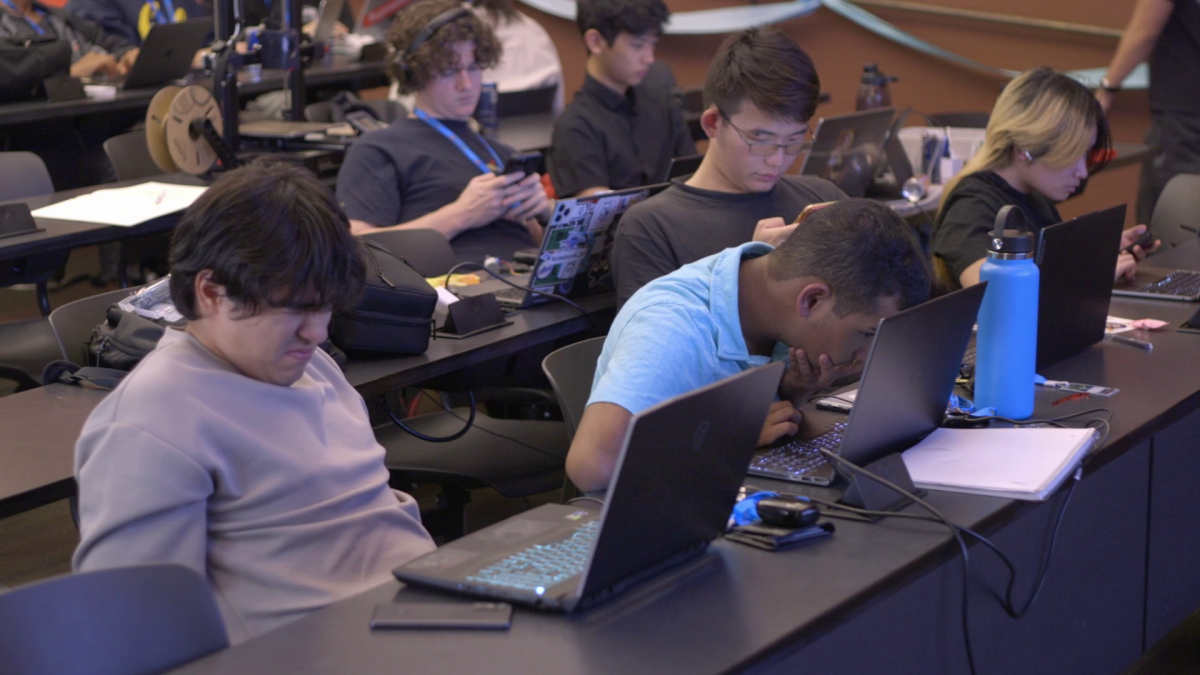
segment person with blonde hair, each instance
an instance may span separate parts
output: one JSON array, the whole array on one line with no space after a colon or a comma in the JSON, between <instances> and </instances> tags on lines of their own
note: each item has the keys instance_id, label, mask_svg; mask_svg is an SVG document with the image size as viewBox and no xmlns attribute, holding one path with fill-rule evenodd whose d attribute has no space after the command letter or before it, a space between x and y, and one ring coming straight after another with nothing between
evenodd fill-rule
<instances>
[{"instance_id":1,"label":"person with blonde hair","mask_svg":"<svg viewBox=\"0 0 1200 675\"><path fill-rule=\"evenodd\" d=\"M1062 221L1055 204L1068 198L1105 160L1111 143L1108 121L1098 102L1086 87L1067 76L1043 67L1022 73L1005 87L991 113L983 146L956 177L947 183L933 232L932 249L937 280L948 288L977 284L995 216L1003 206L1011 204L1020 207L1034 231ZM1115 277L1132 277L1138 261L1157 247L1158 241L1148 251L1132 245L1146 230L1145 224L1124 231Z\"/></svg>"}]
</instances>

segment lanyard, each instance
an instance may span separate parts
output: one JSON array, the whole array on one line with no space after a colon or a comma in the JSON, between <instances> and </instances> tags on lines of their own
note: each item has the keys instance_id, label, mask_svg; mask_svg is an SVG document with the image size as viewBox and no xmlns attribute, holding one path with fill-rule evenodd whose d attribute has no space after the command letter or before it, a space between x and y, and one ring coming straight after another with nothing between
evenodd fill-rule
<instances>
[{"instance_id":1,"label":"lanyard","mask_svg":"<svg viewBox=\"0 0 1200 675\"><path fill-rule=\"evenodd\" d=\"M480 140L487 149L494 162L486 165L475 152L469 148L462 139L438 120L430 116L418 108L415 113L418 118L433 128L450 141L483 173L499 173L503 168L503 162L492 147L480 136Z\"/></svg>"},{"instance_id":2,"label":"lanyard","mask_svg":"<svg viewBox=\"0 0 1200 675\"><path fill-rule=\"evenodd\" d=\"M151 5L155 11L155 22L160 25L174 23L175 11L173 5L172 0L150 0Z\"/></svg>"},{"instance_id":3,"label":"lanyard","mask_svg":"<svg viewBox=\"0 0 1200 675\"><path fill-rule=\"evenodd\" d=\"M18 8L12 0L2 0L5 4L15 12L19 16L25 20L38 35L44 35L45 31L39 24L26 16L23 11ZM35 11L44 18L46 13L35 7Z\"/></svg>"}]
</instances>

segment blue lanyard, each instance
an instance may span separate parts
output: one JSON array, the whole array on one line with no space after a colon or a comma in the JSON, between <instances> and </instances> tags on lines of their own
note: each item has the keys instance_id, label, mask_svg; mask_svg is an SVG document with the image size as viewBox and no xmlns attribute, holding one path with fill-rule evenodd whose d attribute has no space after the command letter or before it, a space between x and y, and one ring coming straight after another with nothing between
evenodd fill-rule
<instances>
[{"instance_id":1,"label":"blue lanyard","mask_svg":"<svg viewBox=\"0 0 1200 675\"><path fill-rule=\"evenodd\" d=\"M462 139L438 120L430 116L418 108L415 113L418 118L433 128L450 141L483 173L499 173L503 168L503 162L492 147L480 136L480 140L487 149L494 161L490 164L485 164L475 152L470 149Z\"/></svg>"},{"instance_id":2,"label":"blue lanyard","mask_svg":"<svg viewBox=\"0 0 1200 675\"><path fill-rule=\"evenodd\" d=\"M173 23L175 14L174 8L171 0L149 0L155 11L155 22L160 25Z\"/></svg>"},{"instance_id":3,"label":"blue lanyard","mask_svg":"<svg viewBox=\"0 0 1200 675\"><path fill-rule=\"evenodd\" d=\"M19 9L12 0L3 0L4 4L11 8L15 13L26 21L37 34L44 35L45 31L40 25L27 17L22 10ZM43 11L35 7L35 11L44 18L46 15Z\"/></svg>"}]
</instances>

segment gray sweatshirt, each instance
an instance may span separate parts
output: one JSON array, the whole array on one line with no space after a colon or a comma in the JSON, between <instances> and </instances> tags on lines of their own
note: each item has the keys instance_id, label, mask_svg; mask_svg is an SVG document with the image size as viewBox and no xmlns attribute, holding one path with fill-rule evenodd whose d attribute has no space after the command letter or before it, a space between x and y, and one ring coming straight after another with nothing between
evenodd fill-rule
<instances>
[{"instance_id":1,"label":"gray sweatshirt","mask_svg":"<svg viewBox=\"0 0 1200 675\"><path fill-rule=\"evenodd\" d=\"M383 449L375 440L361 396L348 383L331 357L317 349L303 376L289 388L247 378L184 332L169 330L161 342L89 416L76 447L75 472L78 481L81 542L73 557L76 572L152 562L180 562L208 578L233 644L268 631L387 580L393 567L434 549L412 496L389 489Z\"/></svg>"}]
</instances>

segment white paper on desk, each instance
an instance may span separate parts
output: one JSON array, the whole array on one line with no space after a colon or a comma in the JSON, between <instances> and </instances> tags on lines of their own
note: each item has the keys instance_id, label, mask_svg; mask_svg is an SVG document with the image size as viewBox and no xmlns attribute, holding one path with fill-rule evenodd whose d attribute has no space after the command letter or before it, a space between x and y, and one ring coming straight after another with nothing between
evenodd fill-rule
<instances>
[{"instance_id":1,"label":"white paper on desk","mask_svg":"<svg viewBox=\"0 0 1200 675\"><path fill-rule=\"evenodd\" d=\"M205 191L207 187L179 185L155 182L147 182L130 187L104 189L47 206L32 212L34 217L129 227L186 209Z\"/></svg>"},{"instance_id":2,"label":"white paper on desk","mask_svg":"<svg viewBox=\"0 0 1200 675\"><path fill-rule=\"evenodd\" d=\"M1042 500L1055 490L1095 442L1094 429L1038 428L959 429L939 428L916 445L903 453L902 457L914 483L921 488L1031 500Z\"/></svg>"}]
</instances>

